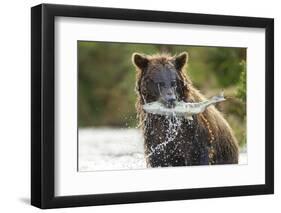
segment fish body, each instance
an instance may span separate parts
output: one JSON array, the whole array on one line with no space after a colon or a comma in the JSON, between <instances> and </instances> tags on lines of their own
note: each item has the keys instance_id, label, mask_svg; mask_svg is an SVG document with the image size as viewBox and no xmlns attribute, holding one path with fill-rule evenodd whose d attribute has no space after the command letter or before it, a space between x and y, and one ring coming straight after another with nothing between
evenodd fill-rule
<instances>
[{"instance_id":1,"label":"fish body","mask_svg":"<svg viewBox=\"0 0 281 213\"><path fill-rule=\"evenodd\" d=\"M175 116L184 117L187 119L192 120L192 115L195 115L201 113L205 111L207 107L213 104L224 101L225 99L222 93L221 95L212 97L211 99L196 103L189 103L182 101L176 102L176 104L174 108L169 108L165 107L162 103L158 102L153 102L145 104L143 106L144 111L148 113L161 115L168 116Z\"/></svg>"}]
</instances>

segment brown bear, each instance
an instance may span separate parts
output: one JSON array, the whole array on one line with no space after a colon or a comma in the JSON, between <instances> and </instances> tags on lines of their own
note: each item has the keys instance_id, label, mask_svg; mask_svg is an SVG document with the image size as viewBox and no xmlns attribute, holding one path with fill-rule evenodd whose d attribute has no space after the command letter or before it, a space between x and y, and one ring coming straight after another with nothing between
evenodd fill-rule
<instances>
[{"instance_id":1,"label":"brown bear","mask_svg":"<svg viewBox=\"0 0 281 213\"><path fill-rule=\"evenodd\" d=\"M218 110L213 106L208 107L203 113L191 116L193 120L175 116L169 117L161 115L146 113L143 109L143 104L151 102L158 101L169 108L174 107L176 101L195 102L206 100L198 90L194 88L190 79L185 73L188 57L188 53L184 52L173 57L168 54L160 54L149 56L137 53L133 53L132 60L137 70L136 85L137 99L136 106L139 124L143 130L146 161L148 167L182 166L197 165L228 164L238 164L238 145L231 128Z\"/></svg>"}]
</instances>

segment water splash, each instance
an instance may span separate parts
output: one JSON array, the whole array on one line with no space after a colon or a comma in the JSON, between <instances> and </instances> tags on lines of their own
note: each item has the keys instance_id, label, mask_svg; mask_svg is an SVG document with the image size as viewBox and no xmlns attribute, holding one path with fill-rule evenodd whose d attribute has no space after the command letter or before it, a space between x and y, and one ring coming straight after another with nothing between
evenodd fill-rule
<instances>
[{"instance_id":1,"label":"water splash","mask_svg":"<svg viewBox=\"0 0 281 213\"><path fill-rule=\"evenodd\" d=\"M154 154L161 154L159 153L165 151L166 146L171 143L175 140L181 128L182 122L182 118L178 117L174 114L173 116L165 116L165 122L167 122L167 127L165 130L165 135L163 139L164 141L161 143L160 143L153 147L153 144L150 148L149 146L150 152L146 157L147 158ZM151 118L150 120L147 116L146 118L147 122L145 122L145 130L150 127L152 127L151 124L152 126ZM150 132L153 134L154 133L154 129ZM159 136L159 139L162 140L161 136ZM177 148L175 145L175 149Z\"/></svg>"}]
</instances>

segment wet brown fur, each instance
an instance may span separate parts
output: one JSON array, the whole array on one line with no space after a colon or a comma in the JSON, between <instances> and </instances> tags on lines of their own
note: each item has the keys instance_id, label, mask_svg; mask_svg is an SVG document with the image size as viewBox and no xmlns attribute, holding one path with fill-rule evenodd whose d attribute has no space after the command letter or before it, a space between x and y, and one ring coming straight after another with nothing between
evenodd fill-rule
<instances>
[{"instance_id":1,"label":"wet brown fur","mask_svg":"<svg viewBox=\"0 0 281 213\"><path fill-rule=\"evenodd\" d=\"M207 141L208 148L209 164L217 164L238 163L238 145L231 128L227 122L220 113L214 106L210 106L202 113L196 115L198 122L199 127L205 130L206 134L201 136L201 139ZM207 99L194 87L190 79L185 73L186 68L188 64L185 64L178 73L182 86L183 93L181 99L187 102L199 102ZM144 102L141 92L142 81L144 80L144 76L143 71L136 66L137 73L136 76L136 86L137 98L136 105L137 115L139 122L139 126L144 129L144 122L146 114L141 106L145 103ZM161 65L165 65L170 66L174 58L168 54L159 54L151 56L146 56L149 61L150 67L156 67ZM149 69L148 67L147 73L157 71L157 69ZM146 149L146 155L148 152Z\"/></svg>"}]
</instances>

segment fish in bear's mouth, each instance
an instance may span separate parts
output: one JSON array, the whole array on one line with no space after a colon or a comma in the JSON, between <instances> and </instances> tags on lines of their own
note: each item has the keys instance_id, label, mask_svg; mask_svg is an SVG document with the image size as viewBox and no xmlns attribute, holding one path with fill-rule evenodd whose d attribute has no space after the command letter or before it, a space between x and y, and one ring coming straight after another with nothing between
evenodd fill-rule
<instances>
[{"instance_id":1,"label":"fish in bear's mouth","mask_svg":"<svg viewBox=\"0 0 281 213\"><path fill-rule=\"evenodd\" d=\"M226 100L222 92L220 95L212 97L211 99L195 103L189 103L182 101L175 101L173 107L170 107L163 103L158 101L147 103L143 105L143 108L146 113L156 114L160 115L171 116L181 116L186 118L187 119L192 120L192 115L195 115L204 112L208 106L212 105L216 103L221 102Z\"/></svg>"}]
</instances>

